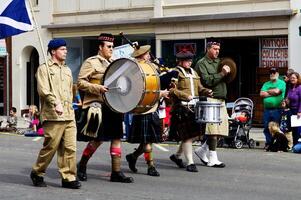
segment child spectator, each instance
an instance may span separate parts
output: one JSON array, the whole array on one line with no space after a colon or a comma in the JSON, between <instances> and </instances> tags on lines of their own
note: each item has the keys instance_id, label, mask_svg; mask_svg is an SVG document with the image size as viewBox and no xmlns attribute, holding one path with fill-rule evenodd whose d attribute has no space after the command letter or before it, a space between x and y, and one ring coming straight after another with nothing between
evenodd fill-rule
<instances>
[{"instance_id":1,"label":"child spectator","mask_svg":"<svg viewBox=\"0 0 301 200\"><path fill-rule=\"evenodd\" d=\"M42 126L40 122L40 115L36 106L34 105L30 105L29 110L29 117L31 121L30 126L31 129L25 132L24 135L30 137L39 136L43 136L44 134L44 132Z\"/></svg>"},{"instance_id":2,"label":"child spectator","mask_svg":"<svg viewBox=\"0 0 301 200\"><path fill-rule=\"evenodd\" d=\"M13 107L10 109L9 116L7 119L7 124L8 122L7 128L14 130L16 129L17 125L17 109L14 107Z\"/></svg>"},{"instance_id":3,"label":"child spectator","mask_svg":"<svg viewBox=\"0 0 301 200\"><path fill-rule=\"evenodd\" d=\"M291 112L286 101L287 100L283 100L281 104L281 106L283 110L281 112L280 129L284 134L286 137L288 141L289 150L291 150L293 146L293 139L291 125L290 119L291 115Z\"/></svg>"},{"instance_id":4,"label":"child spectator","mask_svg":"<svg viewBox=\"0 0 301 200\"><path fill-rule=\"evenodd\" d=\"M279 124L276 122L271 121L268 125L269 132L270 132L272 137L272 141L271 143L266 150L266 151L279 152L287 152L288 150L288 141L284 134L281 131L279 127Z\"/></svg>"}]
</instances>

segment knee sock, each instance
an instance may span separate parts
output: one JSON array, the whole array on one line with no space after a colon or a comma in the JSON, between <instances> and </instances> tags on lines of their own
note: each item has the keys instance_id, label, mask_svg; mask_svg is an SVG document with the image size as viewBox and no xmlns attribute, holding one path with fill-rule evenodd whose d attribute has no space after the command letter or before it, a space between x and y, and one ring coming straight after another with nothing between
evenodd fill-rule
<instances>
[{"instance_id":1,"label":"knee sock","mask_svg":"<svg viewBox=\"0 0 301 200\"><path fill-rule=\"evenodd\" d=\"M84 167L86 166L89 160L92 156L96 150L98 148L96 148L90 143L89 142L83 152L81 159L79 163L79 166Z\"/></svg>"},{"instance_id":2,"label":"knee sock","mask_svg":"<svg viewBox=\"0 0 301 200\"><path fill-rule=\"evenodd\" d=\"M120 165L121 167L121 148L119 147L111 147L110 150L111 158L112 172L120 172L121 170Z\"/></svg>"},{"instance_id":3,"label":"knee sock","mask_svg":"<svg viewBox=\"0 0 301 200\"><path fill-rule=\"evenodd\" d=\"M190 140L183 143L183 145L184 155L187 161L187 165L194 164L193 160L192 149L192 141Z\"/></svg>"},{"instance_id":4,"label":"knee sock","mask_svg":"<svg viewBox=\"0 0 301 200\"><path fill-rule=\"evenodd\" d=\"M217 142L217 137L215 136L208 136L207 143L209 147L210 152L211 151L215 151L216 150Z\"/></svg>"},{"instance_id":5,"label":"knee sock","mask_svg":"<svg viewBox=\"0 0 301 200\"><path fill-rule=\"evenodd\" d=\"M149 167L153 167L154 165L152 151L152 149L148 149L144 151L144 157L146 162L148 166Z\"/></svg>"},{"instance_id":6,"label":"knee sock","mask_svg":"<svg viewBox=\"0 0 301 200\"><path fill-rule=\"evenodd\" d=\"M181 142L175 155L177 158L180 158L181 154L182 156L183 150L183 142Z\"/></svg>"},{"instance_id":7,"label":"knee sock","mask_svg":"<svg viewBox=\"0 0 301 200\"><path fill-rule=\"evenodd\" d=\"M136 150L132 153L133 157L136 159L141 155L143 154L144 150L144 145L142 144L140 144Z\"/></svg>"}]
</instances>

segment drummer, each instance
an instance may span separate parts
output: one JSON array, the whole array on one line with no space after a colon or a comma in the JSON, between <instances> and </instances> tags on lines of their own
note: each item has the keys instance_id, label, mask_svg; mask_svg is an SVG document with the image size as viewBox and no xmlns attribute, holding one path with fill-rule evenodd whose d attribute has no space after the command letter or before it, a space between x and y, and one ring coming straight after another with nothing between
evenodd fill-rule
<instances>
[{"instance_id":1,"label":"drummer","mask_svg":"<svg viewBox=\"0 0 301 200\"><path fill-rule=\"evenodd\" d=\"M212 96L212 90L205 88L201 85L200 78L198 75L191 67L193 56L192 52L186 51L182 51L178 53L177 52L176 57L178 62L178 66L176 66L176 70L178 70L178 79L174 88L170 89L170 97L173 101L171 113L171 124L170 131L169 135L170 139L174 139L181 142L176 154L171 155L170 158L173 162L175 162L179 168L185 168L185 165L180 157L183 152L185 157L187 161L186 170L189 172L198 172L193 160L192 149L192 142L193 138L199 136L201 132L199 123L198 125L195 120L194 107L195 104L198 99L195 98L198 96Z\"/></svg>"},{"instance_id":2,"label":"drummer","mask_svg":"<svg viewBox=\"0 0 301 200\"><path fill-rule=\"evenodd\" d=\"M225 104L225 101L227 93L227 89L226 85L225 78L231 71L230 67L227 65L222 66L221 71L218 71L218 67L221 61L218 57L220 49L220 43L214 39L210 39L212 40L207 42L207 52L205 56L196 63L195 69L201 78L202 83L207 87L213 89L213 98L208 98L207 102L208 101L216 103L222 103L221 112L222 123L218 124L207 124L206 129L207 141L199 148L195 150L196 154L204 164L210 167L222 168L226 165L218 159L216 150L217 144L217 140L219 136L228 136L228 116ZM207 155L209 151L209 160Z\"/></svg>"},{"instance_id":3,"label":"drummer","mask_svg":"<svg viewBox=\"0 0 301 200\"><path fill-rule=\"evenodd\" d=\"M81 159L78 164L78 179L82 181L87 181L87 172L86 174L87 163L99 146L105 141L111 141L110 151L111 157L111 165L112 169L110 181L115 182L132 183L134 178L130 177L126 177L120 169L121 163L121 139L123 135L122 122L122 114L115 113L104 103L102 95L109 90L106 86L101 85L105 70L112 61L113 46L114 39L113 34L101 33L98 39L99 44L98 55L91 57L84 61L81 67L78 78L78 89L84 92L82 119L81 124L78 124L78 140L88 140L89 142L83 152ZM86 130L95 130L95 136L88 138L82 135L82 131L86 126ZM90 109L92 103L100 103L101 107L101 112L93 113L93 111L98 109ZM101 123L99 128L97 125Z\"/></svg>"},{"instance_id":4,"label":"drummer","mask_svg":"<svg viewBox=\"0 0 301 200\"><path fill-rule=\"evenodd\" d=\"M136 167L136 162L139 156L144 153L144 157L148 167L147 171L147 175L152 176L160 176L159 172L156 170L153 159L152 147L152 143L157 143L161 142L161 132L160 119L158 114L158 110L159 100L158 101L153 108L145 113L133 115L132 123L128 137L128 143L138 143L140 144L136 150L132 153L126 156L126 160L128 161L129 167L135 174L138 170ZM150 53L151 45L147 45L136 48L132 55L138 63L143 64L141 63L146 63L153 66L154 68L158 68L154 64L150 62ZM160 93L160 97L168 98L169 91L163 89ZM142 67L144 65L139 65Z\"/></svg>"}]
</instances>

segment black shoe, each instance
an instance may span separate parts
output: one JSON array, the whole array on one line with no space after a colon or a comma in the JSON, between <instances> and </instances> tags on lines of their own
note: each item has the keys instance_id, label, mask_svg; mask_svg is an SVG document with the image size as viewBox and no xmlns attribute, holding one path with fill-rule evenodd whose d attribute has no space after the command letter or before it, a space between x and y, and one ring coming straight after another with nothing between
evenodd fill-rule
<instances>
[{"instance_id":1,"label":"black shoe","mask_svg":"<svg viewBox=\"0 0 301 200\"><path fill-rule=\"evenodd\" d=\"M45 182L44 183L44 178L40 176L38 176L35 172L31 171L30 177L32 181L34 186L39 187L45 187L47 186Z\"/></svg>"},{"instance_id":2,"label":"black shoe","mask_svg":"<svg viewBox=\"0 0 301 200\"><path fill-rule=\"evenodd\" d=\"M119 182L126 183L130 183L134 182L133 178L131 177L127 177L122 173L124 172L112 172L111 175L110 181L113 182Z\"/></svg>"},{"instance_id":3,"label":"black shoe","mask_svg":"<svg viewBox=\"0 0 301 200\"><path fill-rule=\"evenodd\" d=\"M126 154L126 159L128 163L129 167L132 172L137 173L137 171L138 171L136 167L136 163L137 159L134 158L132 154L128 154L127 156Z\"/></svg>"},{"instance_id":4,"label":"black shoe","mask_svg":"<svg viewBox=\"0 0 301 200\"><path fill-rule=\"evenodd\" d=\"M81 187L81 183L77 180L73 181L67 181L63 179L62 182L62 187L64 188L75 189L79 189Z\"/></svg>"},{"instance_id":5,"label":"black shoe","mask_svg":"<svg viewBox=\"0 0 301 200\"><path fill-rule=\"evenodd\" d=\"M182 159L177 158L174 154L170 156L170 160L174 162L179 168L185 168L185 166L182 160Z\"/></svg>"},{"instance_id":6,"label":"black shoe","mask_svg":"<svg viewBox=\"0 0 301 200\"><path fill-rule=\"evenodd\" d=\"M195 164L191 164L187 166L186 169L187 171L192 172L198 172L198 170Z\"/></svg>"},{"instance_id":7,"label":"black shoe","mask_svg":"<svg viewBox=\"0 0 301 200\"><path fill-rule=\"evenodd\" d=\"M215 164L211 166L208 167L219 168L223 168L227 166L223 163L219 163L221 164Z\"/></svg>"},{"instance_id":8,"label":"black shoe","mask_svg":"<svg viewBox=\"0 0 301 200\"><path fill-rule=\"evenodd\" d=\"M150 176L160 176L160 174L156 169L156 168L152 166L148 168L147 174Z\"/></svg>"},{"instance_id":9,"label":"black shoe","mask_svg":"<svg viewBox=\"0 0 301 200\"><path fill-rule=\"evenodd\" d=\"M80 181L87 181L87 179L86 166L83 167L78 164L77 167L77 176Z\"/></svg>"}]
</instances>

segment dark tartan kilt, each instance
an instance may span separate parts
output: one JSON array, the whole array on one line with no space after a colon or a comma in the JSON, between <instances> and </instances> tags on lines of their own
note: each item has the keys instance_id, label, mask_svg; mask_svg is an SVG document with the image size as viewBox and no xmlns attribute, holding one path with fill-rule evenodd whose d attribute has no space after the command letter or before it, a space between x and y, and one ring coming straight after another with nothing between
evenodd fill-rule
<instances>
[{"instance_id":1,"label":"dark tartan kilt","mask_svg":"<svg viewBox=\"0 0 301 200\"><path fill-rule=\"evenodd\" d=\"M162 140L161 131L160 120L157 112L153 112L145 115L134 115L132 121L132 126L131 124L130 130L127 141L130 143L160 143Z\"/></svg>"},{"instance_id":2,"label":"dark tartan kilt","mask_svg":"<svg viewBox=\"0 0 301 200\"><path fill-rule=\"evenodd\" d=\"M91 140L100 141L107 141L115 139L119 139L123 137L122 119L123 115L120 113L113 112L106 104L102 104L102 121L101 126L98 131L97 137L95 138L86 136L81 133L81 131L87 122L87 117L88 109L90 108L84 109L82 109L81 116L80 120L77 123L77 140L80 141L93 141Z\"/></svg>"},{"instance_id":3,"label":"dark tartan kilt","mask_svg":"<svg viewBox=\"0 0 301 200\"><path fill-rule=\"evenodd\" d=\"M171 112L171 121L169 135L169 140L172 140L181 141L196 137L201 135L201 125L197 123L196 124L195 116L194 112L193 112L186 107L181 105L175 105L177 106L173 106L173 108Z\"/></svg>"}]
</instances>

